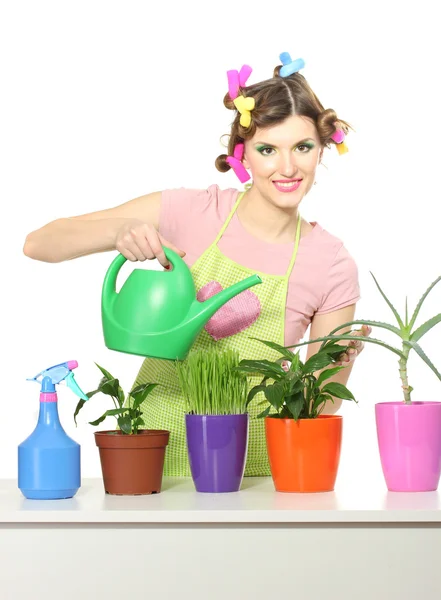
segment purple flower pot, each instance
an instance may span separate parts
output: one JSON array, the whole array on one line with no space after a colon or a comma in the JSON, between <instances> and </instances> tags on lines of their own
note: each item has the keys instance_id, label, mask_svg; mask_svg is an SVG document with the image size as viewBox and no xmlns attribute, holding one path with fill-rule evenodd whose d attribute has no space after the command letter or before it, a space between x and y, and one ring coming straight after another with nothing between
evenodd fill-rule
<instances>
[{"instance_id":1,"label":"purple flower pot","mask_svg":"<svg viewBox=\"0 0 441 600\"><path fill-rule=\"evenodd\" d=\"M244 474L248 443L249 419L248 414L231 415L190 415L185 415L187 444L189 460L193 481L198 492L219 493L239 491Z\"/></svg>"}]
</instances>

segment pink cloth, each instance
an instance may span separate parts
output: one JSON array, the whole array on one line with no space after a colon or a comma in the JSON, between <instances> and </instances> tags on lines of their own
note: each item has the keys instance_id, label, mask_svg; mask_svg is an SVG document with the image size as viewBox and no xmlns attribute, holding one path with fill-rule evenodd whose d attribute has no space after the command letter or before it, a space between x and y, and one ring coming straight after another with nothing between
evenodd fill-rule
<instances>
[{"instance_id":1,"label":"pink cloth","mask_svg":"<svg viewBox=\"0 0 441 600\"><path fill-rule=\"evenodd\" d=\"M258 318L261 312L261 304L259 299L249 288L231 299L217 311L208 321L205 327L206 331L217 341L220 339L234 335L250 327ZM223 290L222 286L219 282L211 281L203 286L197 293L197 297L198 301L202 302Z\"/></svg>"},{"instance_id":2,"label":"pink cloth","mask_svg":"<svg viewBox=\"0 0 441 600\"><path fill-rule=\"evenodd\" d=\"M300 240L296 261L290 277L285 316L285 345L295 344L302 339L315 314L325 314L355 303L360 299L360 292L357 266L341 240L329 233L316 222L311 222L314 228ZM159 232L169 241L187 253L183 260L191 267L197 259L214 241L237 200L239 191L233 188L222 190L216 185L212 185L207 189L191 189L181 188L163 191L160 217ZM288 269L294 247L293 243L273 244L260 240L249 233L242 225L236 212L217 246L225 256L250 269L274 275L284 275Z\"/></svg>"}]
</instances>

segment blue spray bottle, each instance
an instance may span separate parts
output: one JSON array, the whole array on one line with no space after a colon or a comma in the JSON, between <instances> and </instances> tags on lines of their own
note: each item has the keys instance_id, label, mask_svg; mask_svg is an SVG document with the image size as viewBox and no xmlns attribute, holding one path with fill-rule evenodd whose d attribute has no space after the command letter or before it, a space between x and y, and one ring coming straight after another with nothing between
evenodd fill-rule
<instances>
[{"instance_id":1,"label":"blue spray bottle","mask_svg":"<svg viewBox=\"0 0 441 600\"><path fill-rule=\"evenodd\" d=\"M77 385L72 370L78 366L77 361L70 361L48 368L29 380L41 383L39 420L36 427L30 436L18 446L18 487L26 498L33 499L60 499L74 497L81 484L80 459L80 446L66 434L60 422L58 412L58 399L55 386L64 380L69 388L79 397L84 400L89 400Z\"/></svg>"}]
</instances>

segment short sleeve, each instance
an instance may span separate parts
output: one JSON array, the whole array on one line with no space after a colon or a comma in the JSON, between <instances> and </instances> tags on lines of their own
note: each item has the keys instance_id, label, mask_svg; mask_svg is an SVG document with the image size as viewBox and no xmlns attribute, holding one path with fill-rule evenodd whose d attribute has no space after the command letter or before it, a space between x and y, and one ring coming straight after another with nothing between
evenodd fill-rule
<instances>
[{"instance_id":1,"label":"short sleeve","mask_svg":"<svg viewBox=\"0 0 441 600\"><path fill-rule=\"evenodd\" d=\"M324 282L324 290L319 308L315 314L326 314L345 307L355 303L360 299L360 291L357 265L343 244L339 249L330 267Z\"/></svg>"},{"instance_id":2,"label":"short sleeve","mask_svg":"<svg viewBox=\"0 0 441 600\"><path fill-rule=\"evenodd\" d=\"M212 188L204 189L191 189L183 188L169 189L162 191L159 225L159 232L167 239L171 241L175 239L178 230L187 228L204 213L212 202L214 196Z\"/></svg>"},{"instance_id":3,"label":"short sleeve","mask_svg":"<svg viewBox=\"0 0 441 600\"><path fill-rule=\"evenodd\" d=\"M165 240L173 244L179 249L186 253L184 259L190 267L214 241L233 205L234 200L237 195L237 190L232 189L220 190L218 186L214 184L205 189L193 189L185 188L167 189L162 192L159 222L159 232Z\"/></svg>"}]
</instances>

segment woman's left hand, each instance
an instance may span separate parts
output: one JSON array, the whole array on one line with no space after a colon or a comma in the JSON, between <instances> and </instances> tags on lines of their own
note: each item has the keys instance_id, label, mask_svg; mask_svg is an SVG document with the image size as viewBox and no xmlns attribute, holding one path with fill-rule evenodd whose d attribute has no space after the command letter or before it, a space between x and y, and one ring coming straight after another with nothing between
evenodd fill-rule
<instances>
[{"instance_id":1,"label":"woman's left hand","mask_svg":"<svg viewBox=\"0 0 441 600\"><path fill-rule=\"evenodd\" d=\"M349 366L357 357L362 351L364 347L364 342L355 340L350 340L347 346L347 350L340 355L338 361L334 364L344 366ZM361 336L365 337L370 335L372 328L366 325L362 325L360 330L351 331L351 335L356 336Z\"/></svg>"}]
</instances>

